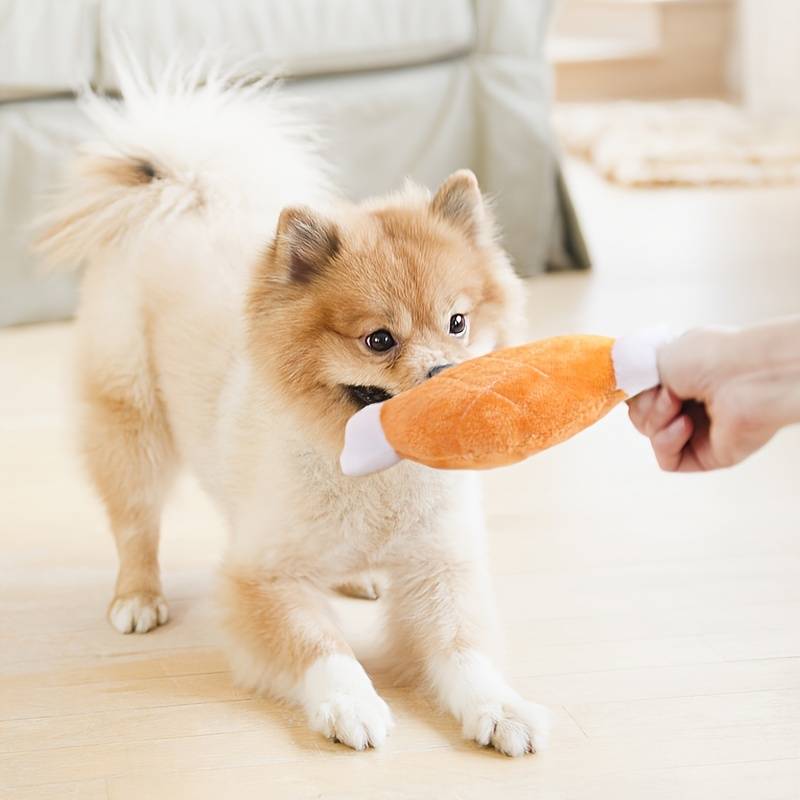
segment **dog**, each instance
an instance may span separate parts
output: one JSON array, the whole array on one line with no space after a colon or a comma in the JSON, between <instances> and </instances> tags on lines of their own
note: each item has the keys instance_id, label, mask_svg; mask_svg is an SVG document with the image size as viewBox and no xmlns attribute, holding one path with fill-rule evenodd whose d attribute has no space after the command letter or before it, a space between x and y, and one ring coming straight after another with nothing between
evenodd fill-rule
<instances>
[{"instance_id":1,"label":"dog","mask_svg":"<svg viewBox=\"0 0 800 800\"><path fill-rule=\"evenodd\" d=\"M393 716L337 627L328 607L329 587L343 586L351 593L372 594L371 571L382 570L389 580L382 594L394 662L406 669L461 723L464 736L514 757L536 751L545 743L546 711L520 697L496 667L491 654L494 623L479 488L473 474L435 471L408 462L369 478L346 478L337 467L345 423L357 409L427 381L443 368L509 343L521 325L523 289L498 241L491 212L472 173L463 169L448 177L433 194L410 182L396 193L355 203L341 199L309 125L279 88L209 75L201 85L172 77L153 84L133 69L122 73L122 103L88 94L82 104L101 134L83 147L45 225L39 248L54 262L85 265L77 327L83 446L88 470L107 511L119 555L119 571L108 619L120 633L145 633L169 619L158 566L159 518L177 470L188 467L221 510L232 534L219 581L220 616L234 675L242 685L301 705L312 729L357 750L383 744Z\"/></svg>"}]
</instances>

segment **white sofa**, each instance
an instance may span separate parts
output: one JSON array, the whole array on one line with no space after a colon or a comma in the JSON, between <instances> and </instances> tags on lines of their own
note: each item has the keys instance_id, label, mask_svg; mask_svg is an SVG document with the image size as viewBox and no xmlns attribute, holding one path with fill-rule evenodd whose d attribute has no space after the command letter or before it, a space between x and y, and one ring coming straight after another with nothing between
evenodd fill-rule
<instances>
[{"instance_id":1,"label":"white sofa","mask_svg":"<svg viewBox=\"0 0 800 800\"><path fill-rule=\"evenodd\" d=\"M73 98L73 88L85 82L110 93L118 89L109 55L112 41L122 36L145 65L155 65L175 55L188 60L203 49L223 53L232 60L246 59L249 68L286 74L288 91L307 97L327 133L327 154L337 166L345 192L356 198L396 187L406 175L433 186L456 167L474 168L485 191L494 195L505 242L520 273L528 276L544 269L586 265L560 181L549 126L549 73L542 54L552 0L0 0L0 325L68 317L75 306L75 275L41 275L29 250L30 222L41 208L46 190L58 180L70 149L90 131Z\"/></svg>"}]
</instances>

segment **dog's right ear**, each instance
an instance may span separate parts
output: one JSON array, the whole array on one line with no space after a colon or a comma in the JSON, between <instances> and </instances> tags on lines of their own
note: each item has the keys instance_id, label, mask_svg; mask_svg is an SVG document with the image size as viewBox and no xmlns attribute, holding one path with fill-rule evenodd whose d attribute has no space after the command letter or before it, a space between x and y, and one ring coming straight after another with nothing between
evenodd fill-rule
<instances>
[{"instance_id":1,"label":"dog's right ear","mask_svg":"<svg viewBox=\"0 0 800 800\"><path fill-rule=\"evenodd\" d=\"M475 240L479 238L482 229L485 225L486 215L484 204L476 176L471 170L463 169L455 172L444 181L437 191L431 202L431 208L434 213L460 230L470 239Z\"/></svg>"},{"instance_id":2,"label":"dog's right ear","mask_svg":"<svg viewBox=\"0 0 800 800\"><path fill-rule=\"evenodd\" d=\"M287 280L298 283L308 283L335 257L340 248L340 239L336 224L304 205L284 208L279 217L274 244L276 260L284 270Z\"/></svg>"}]
</instances>

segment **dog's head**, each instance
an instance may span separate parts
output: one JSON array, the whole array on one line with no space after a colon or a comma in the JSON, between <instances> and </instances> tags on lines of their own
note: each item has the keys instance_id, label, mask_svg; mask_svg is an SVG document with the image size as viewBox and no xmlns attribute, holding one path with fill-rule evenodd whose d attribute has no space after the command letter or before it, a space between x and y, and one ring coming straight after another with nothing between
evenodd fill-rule
<instances>
[{"instance_id":1,"label":"dog's head","mask_svg":"<svg viewBox=\"0 0 800 800\"><path fill-rule=\"evenodd\" d=\"M264 376L281 391L285 400L301 413L312 437L339 447L346 419L362 406L385 399L425 381L443 368L509 343L520 327L523 296L521 285L496 240L492 220L472 172L460 171L448 178L433 197L414 185L392 196L323 214L299 206L283 209L273 241L255 273L248 304L249 345L252 356Z\"/></svg>"}]
</instances>

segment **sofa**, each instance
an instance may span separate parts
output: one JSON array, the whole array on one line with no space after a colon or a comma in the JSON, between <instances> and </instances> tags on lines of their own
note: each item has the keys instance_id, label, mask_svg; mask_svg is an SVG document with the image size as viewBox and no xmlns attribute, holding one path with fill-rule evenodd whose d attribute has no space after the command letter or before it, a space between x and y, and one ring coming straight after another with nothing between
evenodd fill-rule
<instances>
[{"instance_id":1,"label":"sofa","mask_svg":"<svg viewBox=\"0 0 800 800\"><path fill-rule=\"evenodd\" d=\"M44 272L30 251L31 222L45 205L47 191L58 182L72 148L92 133L75 100L75 88L87 84L104 93L119 90L110 53L120 40L150 69L172 57L188 61L202 50L261 73L276 72L285 78L286 92L301 95L323 127L326 151L348 196L359 198L398 186L407 175L432 187L457 167L471 167L486 192L493 196L506 247L521 275L588 265L560 175L549 122L549 72L542 52L553 2L545 0L0 0L0 326L70 317L76 302L76 274Z\"/></svg>"}]
</instances>

